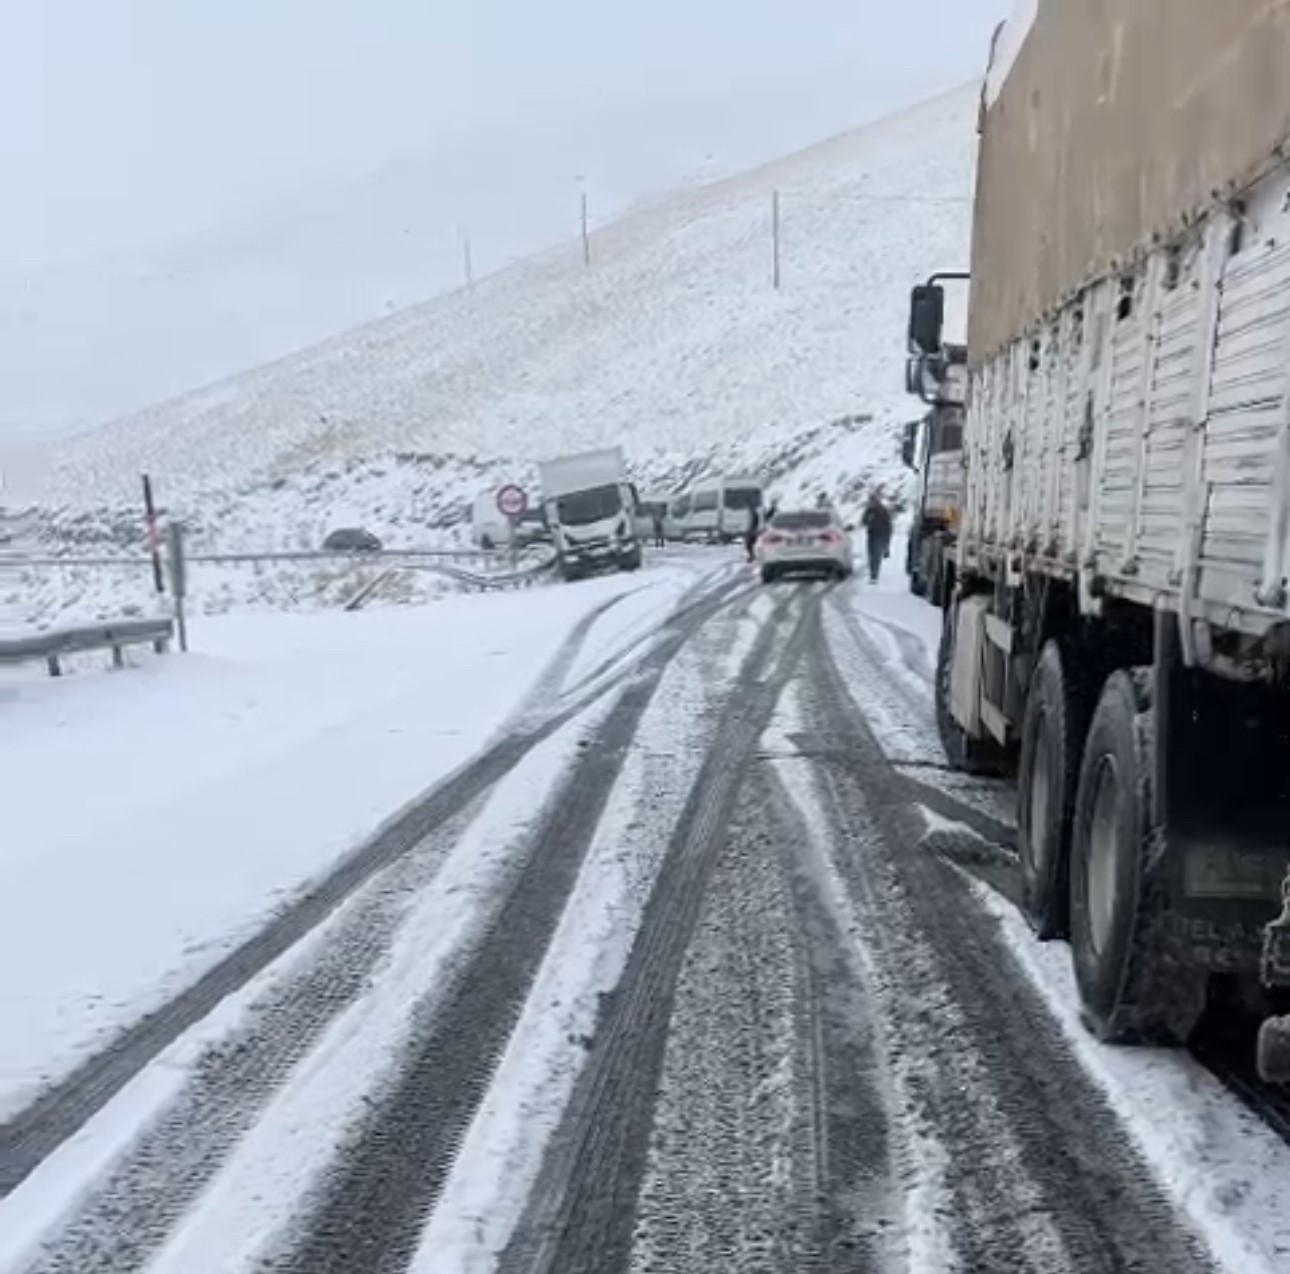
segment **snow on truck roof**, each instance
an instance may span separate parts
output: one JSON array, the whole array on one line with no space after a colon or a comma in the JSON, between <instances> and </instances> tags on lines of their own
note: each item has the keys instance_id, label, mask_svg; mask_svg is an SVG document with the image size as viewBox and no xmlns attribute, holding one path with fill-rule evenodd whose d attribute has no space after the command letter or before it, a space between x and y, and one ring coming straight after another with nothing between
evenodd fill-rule
<instances>
[{"instance_id":1,"label":"snow on truck roof","mask_svg":"<svg viewBox=\"0 0 1290 1274\"><path fill-rule=\"evenodd\" d=\"M1038 16L1039 0L1014 0L1012 16L999 27L996 33L985 83L985 101L987 106L993 106L1002 92L1003 87Z\"/></svg>"}]
</instances>

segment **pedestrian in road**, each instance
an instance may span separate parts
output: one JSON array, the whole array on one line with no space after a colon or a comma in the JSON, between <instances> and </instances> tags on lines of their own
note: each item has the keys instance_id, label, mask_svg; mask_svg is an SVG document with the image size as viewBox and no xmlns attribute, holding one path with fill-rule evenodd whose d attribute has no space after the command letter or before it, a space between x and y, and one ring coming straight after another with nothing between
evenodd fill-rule
<instances>
[{"instance_id":1,"label":"pedestrian in road","mask_svg":"<svg viewBox=\"0 0 1290 1274\"><path fill-rule=\"evenodd\" d=\"M866 533L869 570L871 582L878 583L883 561L889 556L893 527L892 515L883 501L879 490L875 490L870 496L861 520Z\"/></svg>"},{"instance_id":2,"label":"pedestrian in road","mask_svg":"<svg viewBox=\"0 0 1290 1274\"><path fill-rule=\"evenodd\" d=\"M654 547L663 548L666 544L664 529L664 514L661 507L656 506L652 512L652 517L654 537Z\"/></svg>"},{"instance_id":3,"label":"pedestrian in road","mask_svg":"<svg viewBox=\"0 0 1290 1274\"><path fill-rule=\"evenodd\" d=\"M750 507L748 511L748 518L744 538L744 542L746 553L746 560L751 564L755 559L755 549L760 527L760 520L758 510L754 507Z\"/></svg>"}]
</instances>

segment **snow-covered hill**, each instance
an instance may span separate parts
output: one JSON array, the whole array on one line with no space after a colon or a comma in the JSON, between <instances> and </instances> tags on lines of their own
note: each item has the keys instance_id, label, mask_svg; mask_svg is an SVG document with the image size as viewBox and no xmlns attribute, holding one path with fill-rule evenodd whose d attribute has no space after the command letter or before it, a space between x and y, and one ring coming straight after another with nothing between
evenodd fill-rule
<instances>
[{"instance_id":1,"label":"snow-covered hill","mask_svg":"<svg viewBox=\"0 0 1290 1274\"><path fill-rule=\"evenodd\" d=\"M672 490L703 471L761 472L788 501L824 491L850 505L872 484L901 485L895 425L916 410L901 391L905 314L909 285L933 270L966 262L977 86L971 86L737 177L681 191L594 233L588 269L578 243L534 257L461 291L57 445L46 457L42 504L62 511L44 523L54 539L121 541L131 535L139 473L150 472L168 507L188 520L202 545L280 547L312 545L337 524L364 524L393 544L459 537L471 496L496 480L533 481L536 460L565 451L621 441L643 487ZM778 191L782 213L782 287L772 288L772 197Z\"/></svg>"}]
</instances>

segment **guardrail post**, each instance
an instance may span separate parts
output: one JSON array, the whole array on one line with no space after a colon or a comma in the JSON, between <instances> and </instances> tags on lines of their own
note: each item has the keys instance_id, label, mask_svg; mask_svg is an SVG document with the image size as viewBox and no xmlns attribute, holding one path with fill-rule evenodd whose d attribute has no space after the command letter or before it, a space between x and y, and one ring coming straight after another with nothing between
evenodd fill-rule
<instances>
[{"instance_id":1,"label":"guardrail post","mask_svg":"<svg viewBox=\"0 0 1290 1274\"><path fill-rule=\"evenodd\" d=\"M172 593L174 600L174 612L180 651L186 653L188 649L186 606L187 565L185 556L183 527L178 521L171 521L167 528L168 556Z\"/></svg>"}]
</instances>

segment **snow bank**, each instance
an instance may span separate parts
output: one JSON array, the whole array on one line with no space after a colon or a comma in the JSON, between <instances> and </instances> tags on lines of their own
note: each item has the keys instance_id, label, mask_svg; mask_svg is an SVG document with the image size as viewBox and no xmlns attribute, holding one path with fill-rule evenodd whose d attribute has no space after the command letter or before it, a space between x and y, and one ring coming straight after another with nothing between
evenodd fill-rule
<instances>
[{"instance_id":1,"label":"snow bank","mask_svg":"<svg viewBox=\"0 0 1290 1274\"><path fill-rule=\"evenodd\" d=\"M0 931L0 1037L7 1043L0 1073L0 1120L105 1040L203 972L402 806L470 756L501 725L579 617L616 593L652 580L669 596L691 580L688 571L666 569L519 594L449 599L421 608L348 614L230 616L201 623L198 654L160 658L135 656L138 666L118 675L98 666L57 681L24 668L0 673L0 772L6 777L0 843L0 890L8 916Z\"/></svg>"}]
</instances>

